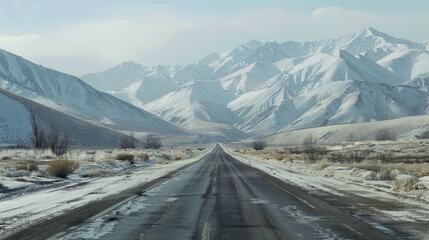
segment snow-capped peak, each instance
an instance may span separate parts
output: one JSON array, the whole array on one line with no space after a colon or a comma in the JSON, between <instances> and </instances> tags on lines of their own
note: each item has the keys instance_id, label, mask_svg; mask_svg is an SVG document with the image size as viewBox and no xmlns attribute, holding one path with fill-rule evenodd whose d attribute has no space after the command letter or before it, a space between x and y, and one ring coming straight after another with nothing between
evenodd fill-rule
<instances>
[{"instance_id":1,"label":"snow-capped peak","mask_svg":"<svg viewBox=\"0 0 429 240\"><path fill-rule=\"evenodd\" d=\"M425 49L423 48L425 47L418 43L413 42L408 40L397 38L380 31L375 29L376 28L368 27L370 28L365 28L355 34L355 39L370 37L371 38L376 38L380 40L384 41L390 44L399 45L399 44L404 45L410 48L417 49Z\"/></svg>"}]
</instances>

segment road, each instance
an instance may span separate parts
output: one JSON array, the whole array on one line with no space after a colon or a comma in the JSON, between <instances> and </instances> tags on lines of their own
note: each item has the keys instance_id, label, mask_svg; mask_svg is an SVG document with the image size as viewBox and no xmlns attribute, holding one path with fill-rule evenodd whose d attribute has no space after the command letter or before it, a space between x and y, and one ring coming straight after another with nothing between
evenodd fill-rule
<instances>
[{"instance_id":1,"label":"road","mask_svg":"<svg viewBox=\"0 0 429 240\"><path fill-rule=\"evenodd\" d=\"M218 145L208 155L175 177L146 192L139 197L141 201L130 206L140 209L128 215L120 214L111 214L108 219L115 222L107 233L101 236L100 239L247 239L392 239L389 236L354 218L350 215L296 188L236 160ZM74 230L65 236L57 236L58 238L73 239L87 235L88 227L92 224L88 222L85 226Z\"/></svg>"},{"instance_id":2,"label":"road","mask_svg":"<svg viewBox=\"0 0 429 240\"><path fill-rule=\"evenodd\" d=\"M73 211L59 218L51 220L13 236L7 239L106 239L110 240L121 239L235 239L391 239L393 238L331 205L259 170L253 168L235 159L224 151L218 144L213 150L199 161L150 185L130 190Z\"/></svg>"}]
</instances>

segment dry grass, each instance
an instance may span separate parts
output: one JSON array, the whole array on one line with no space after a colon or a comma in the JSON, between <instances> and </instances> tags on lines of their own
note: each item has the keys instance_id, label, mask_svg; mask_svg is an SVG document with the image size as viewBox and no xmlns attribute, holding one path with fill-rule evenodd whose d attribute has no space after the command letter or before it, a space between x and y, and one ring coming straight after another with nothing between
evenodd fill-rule
<instances>
[{"instance_id":1,"label":"dry grass","mask_svg":"<svg viewBox=\"0 0 429 240\"><path fill-rule=\"evenodd\" d=\"M315 162L311 166L316 170L322 170L329 166L347 167L371 171L375 172L374 179L381 180L394 180L397 174L408 174L418 177L429 176L429 151L415 151L416 143L405 143L403 148L393 147L403 143L392 143L389 149L388 146L382 153L371 149L371 144L367 143L357 146L352 146L348 148L332 148L338 150L330 150L324 158ZM295 148L290 147L283 150L275 149L266 149L259 151L244 149L237 150L238 152L258 157L262 159L275 159L283 162L290 161L300 161L305 160L307 154L294 151ZM405 152L403 149L409 149Z\"/></svg>"},{"instance_id":2,"label":"dry grass","mask_svg":"<svg viewBox=\"0 0 429 240\"><path fill-rule=\"evenodd\" d=\"M83 177L98 177L102 175L102 170L99 168L94 168L96 169L92 169L88 171L81 175Z\"/></svg>"},{"instance_id":3,"label":"dry grass","mask_svg":"<svg viewBox=\"0 0 429 240\"><path fill-rule=\"evenodd\" d=\"M31 172L32 171L37 171L39 168L38 164L36 162L32 161L29 161L31 162L21 163L18 164L14 167L18 170L26 170Z\"/></svg>"},{"instance_id":4,"label":"dry grass","mask_svg":"<svg viewBox=\"0 0 429 240\"><path fill-rule=\"evenodd\" d=\"M161 157L163 160L170 160L171 158L171 156L167 154L163 153L162 152Z\"/></svg>"},{"instance_id":5,"label":"dry grass","mask_svg":"<svg viewBox=\"0 0 429 240\"><path fill-rule=\"evenodd\" d=\"M398 192L403 191L401 192L406 192L414 189L414 186L417 181L417 179L411 176L407 176L403 177L399 177L394 179L394 181L392 181L393 186L393 190Z\"/></svg>"},{"instance_id":6,"label":"dry grass","mask_svg":"<svg viewBox=\"0 0 429 240\"><path fill-rule=\"evenodd\" d=\"M79 167L79 163L75 161L67 160L55 160L51 162L50 163L48 167L47 172L51 175L56 177L65 178L70 174L76 169Z\"/></svg>"},{"instance_id":7,"label":"dry grass","mask_svg":"<svg viewBox=\"0 0 429 240\"><path fill-rule=\"evenodd\" d=\"M320 171L332 165L332 162L329 161L325 159L323 160L318 162L314 164L313 168L316 170L319 170Z\"/></svg>"},{"instance_id":8,"label":"dry grass","mask_svg":"<svg viewBox=\"0 0 429 240\"><path fill-rule=\"evenodd\" d=\"M156 159L155 162L157 164L165 164L166 163L165 160L160 159Z\"/></svg>"},{"instance_id":9,"label":"dry grass","mask_svg":"<svg viewBox=\"0 0 429 240\"><path fill-rule=\"evenodd\" d=\"M148 154L144 152L141 152L139 153L135 156L143 160L148 160L149 159L149 155Z\"/></svg>"},{"instance_id":10,"label":"dry grass","mask_svg":"<svg viewBox=\"0 0 429 240\"><path fill-rule=\"evenodd\" d=\"M180 151L175 151L172 155L172 159L175 160L181 160L186 158L186 154L184 152Z\"/></svg>"},{"instance_id":11,"label":"dry grass","mask_svg":"<svg viewBox=\"0 0 429 240\"><path fill-rule=\"evenodd\" d=\"M114 165L116 163L114 159L108 158L103 158L105 159L101 159L96 162L108 164L110 165Z\"/></svg>"}]
</instances>

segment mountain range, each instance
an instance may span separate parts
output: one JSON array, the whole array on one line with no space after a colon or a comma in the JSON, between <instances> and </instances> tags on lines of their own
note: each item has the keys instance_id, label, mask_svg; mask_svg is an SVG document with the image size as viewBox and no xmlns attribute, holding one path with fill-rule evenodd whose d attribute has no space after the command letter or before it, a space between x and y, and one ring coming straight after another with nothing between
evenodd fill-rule
<instances>
[{"instance_id":1,"label":"mountain range","mask_svg":"<svg viewBox=\"0 0 429 240\"><path fill-rule=\"evenodd\" d=\"M373 28L366 28L356 33L335 39L307 42L284 42L252 40L226 52L210 54L197 62L186 66L166 65L147 67L134 62L126 62L100 73L85 74L81 78L96 89L103 91L160 117L169 122L189 130L202 133L219 134L229 139L240 139L255 135L263 135L282 131L336 124L384 120L407 116L428 114L429 110L429 61L428 42L419 43L394 37Z\"/></svg>"}]
</instances>

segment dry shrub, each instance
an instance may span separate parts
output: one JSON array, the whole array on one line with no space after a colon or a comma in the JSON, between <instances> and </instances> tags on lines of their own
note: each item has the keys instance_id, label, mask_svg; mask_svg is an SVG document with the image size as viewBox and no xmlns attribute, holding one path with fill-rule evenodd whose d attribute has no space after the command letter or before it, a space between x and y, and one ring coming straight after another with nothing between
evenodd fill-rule
<instances>
[{"instance_id":1,"label":"dry shrub","mask_svg":"<svg viewBox=\"0 0 429 240\"><path fill-rule=\"evenodd\" d=\"M163 153L162 152L161 158L164 160L170 160L171 159L170 155Z\"/></svg>"},{"instance_id":2,"label":"dry shrub","mask_svg":"<svg viewBox=\"0 0 429 240\"><path fill-rule=\"evenodd\" d=\"M164 160L160 159L156 159L155 162L157 164L163 164L166 162Z\"/></svg>"},{"instance_id":3,"label":"dry shrub","mask_svg":"<svg viewBox=\"0 0 429 240\"><path fill-rule=\"evenodd\" d=\"M379 172L381 170L382 166L382 165L375 161L372 161L367 160L360 162L356 162L349 164L344 164L350 167L362 169L375 172Z\"/></svg>"},{"instance_id":4,"label":"dry shrub","mask_svg":"<svg viewBox=\"0 0 429 240\"><path fill-rule=\"evenodd\" d=\"M125 153L118 153L116 156L116 160L127 161L132 161L134 160L134 156L133 154Z\"/></svg>"},{"instance_id":5,"label":"dry shrub","mask_svg":"<svg viewBox=\"0 0 429 240\"><path fill-rule=\"evenodd\" d=\"M370 151L366 150L362 150L356 149L354 150L352 150L346 153L345 160L357 162L361 162L367 158L370 154Z\"/></svg>"},{"instance_id":6,"label":"dry shrub","mask_svg":"<svg viewBox=\"0 0 429 240\"><path fill-rule=\"evenodd\" d=\"M283 160L286 156L282 153L276 152L278 153L276 153L273 155L274 159L279 160L279 161Z\"/></svg>"},{"instance_id":7,"label":"dry shrub","mask_svg":"<svg viewBox=\"0 0 429 240\"><path fill-rule=\"evenodd\" d=\"M114 165L116 163L114 159L108 158L104 158L106 159L102 159L96 162L103 163L105 163L110 165Z\"/></svg>"},{"instance_id":8,"label":"dry shrub","mask_svg":"<svg viewBox=\"0 0 429 240\"><path fill-rule=\"evenodd\" d=\"M96 168L94 169L90 169L90 170L86 172L81 175L83 177L97 177L102 175L102 170L100 168Z\"/></svg>"},{"instance_id":9,"label":"dry shrub","mask_svg":"<svg viewBox=\"0 0 429 240\"><path fill-rule=\"evenodd\" d=\"M175 160L180 160L185 159L185 153L178 151L174 153L172 157L174 161Z\"/></svg>"},{"instance_id":10,"label":"dry shrub","mask_svg":"<svg viewBox=\"0 0 429 240\"><path fill-rule=\"evenodd\" d=\"M329 161L334 162L344 162L345 157L343 153L341 152L332 152L328 154L327 155L326 157Z\"/></svg>"},{"instance_id":11,"label":"dry shrub","mask_svg":"<svg viewBox=\"0 0 429 240\"><path fill-rule=\"evenodd\" d=\"M394 155L393 154L393 153L389 151L387 152L378 153L377 157L380 161L385 162L393 160Z\"/></svg>"},{"instance_id":12,"label":"dry shrub","mask_svg":"<svg viewBox=\"0 0 429 240\"><path fill-rule=\"evenodd\" d=\"M311 133L307 135L304 138L302 145L303 152L304 152L306 156L306 160L310 161L312 162L322 158L327 152L326 148L324 146L320 146L317 144L317 140Z\"/></svg>"},{"instance_id":13,"label":"dry shrub","mask_svg":"<svg viewBox=\"0 0 429 240\"><path fill-rule=\"evenodd\" d=\"M251 147L256 150L258 151L261 150L265 149L267 144L266 143L264 140L256 140L258 141L254 141L250 143Z\"/></svg>"},{"instance_id":14,"label":"dry shrub","mask_svg":"<svg viewBox=\"0 0 429 240\"><path fill-rule=\"evenodd\" d=\"M141 159L144 160L148 160L149 159L149 155L148 154L144 152L141 152L136 155L136 156Z\"/></svg>"},{"instance_id":15,"label":"dry shrub","mask_svg":"<svg viewBox=\"0 0 429 240\"><path fill-rule=\"evenodd\" d=\"M144 143L144 147L147 149L160 149L162 146L162 142L160 136L152 134L148 134L150 135L147 135Z\"/></svg>"},{"instance_id":16,"label":"dry shrub","mask_svg":"<svg viewBox=\"0 0 429 240\"><path fill-rule=\"evenodd\" d=\"M376 179L381 180L391 180L395 179L396 176L392 175L390 170L389 169L385 169L379 168L381 169L377 172L376 173Z\"/></svg>"},{"instance_id":17,"label":"dry shrub","mask_svg":"<svg viewBox=\"0 0 429 240\"><path fill-rule=\"evenodd\" d=\"M380 141L388 141L388 140L392 141L396 141L397 137L396 133L395 133L391 130L387 128L381 128L383 129L378 129L375 133L375 140Z\"/></svg>"},{"instance_id":18,"label":"dry shrub","mask_svg":"<svg viewBox=\"0 0 429 240\"><path fill-rule=\"evenodd\" d=\"M402 191L406 192L412 190L414 185L417 181L417 178L413 177L415 176L404 175L400 175L395 178L396 179L392 182L393 184L393 190L396 191Z\"/></svg>"},{"instance_id":19,"label":"dry shrub","mask_svg":"<svg viewBox=\"0 0 429 240\"><path fill-rule=\"evenodd\" d=\"M40 168L38 168L38 164L35 162L28 162L26 163L20 163L15 166L16 169L19 170L26 170L31 172L32 171L36 171Z\"/></svg>"},{"instance_id":20,"label":"dry shrub","mask_svg":"<svg viewBox=\"0 0 429 240\"><path fill-rule=\"evenodd\" d=\"M79 167L79 163L75 161L67 160L55 160L51 162L50 163L47 170L49 174L56 177L65 178L70 174L76 169Z\"/></svg>"},{"instance_id":21,"label":"dry shrub","mask_svg":"<svg viewBox=\"0 0 429 240\"><path fill-rule=\"evenodd\" d=\"M136 141L135 134L133 133L129 133L129 135L124 135L121 140L121 142L120 144L122 149L128 149L126 148L132 149L136 148Z\"/></svg>"},{"instance_id":22,"label":"dry shrub","mask_svg":"<svg viewBox=\"0 0 429 240\"><path fill-rule=\"evenodd\" d=\"M319 170L319 171L324 169L329 166L333 164L327 160L323 160L321 161L316 164L315 164L314 168L315 170Z\"/></svg>"}]
</instances>

